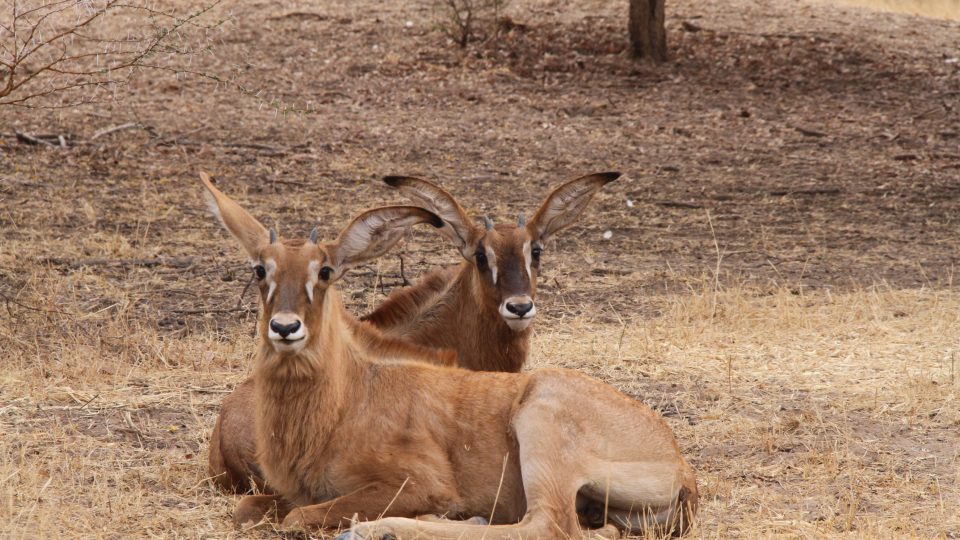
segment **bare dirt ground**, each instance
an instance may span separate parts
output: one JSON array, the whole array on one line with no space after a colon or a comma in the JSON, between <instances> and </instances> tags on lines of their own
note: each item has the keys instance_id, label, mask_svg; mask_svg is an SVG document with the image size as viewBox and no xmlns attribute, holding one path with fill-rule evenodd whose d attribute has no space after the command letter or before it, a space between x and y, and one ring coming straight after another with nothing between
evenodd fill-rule
<instances>
[{"instance_id":1,"label":"bare dirt ground","mask_svg":"<svg viewBox=\"0 0 960 540\"><path fill-rule=\"evenodd\" d=\"M515 1L507 12L516 27L501 40L460 51L435 30L429 5L379 2L246 2L220 35L211 55L193 59L195 70L230 74L260 98L195 78L144 73L118 102L64 110L0 109L0 294L0 423L0 537L273 536L273 531L236 531L228 519L237 499L214 492L205 479L206 445L220 399L247 374L256 304L243 258L203 206L195 170L211 171L224 188L285 235L304 235L317 223L328 238L362 208L401 201L376 181L382 174L417 174L444 184L470 209L504 221L534 210L550 186L591 171L620 170L628 175L599 195L582 221L547 248L533 364L582 368L655 407L666 416L699 474L704 494L697 537L960 537L960 448L957 369L960 299L952 278L960 256L960 24L807 2L681 1L667 3L672 62L653 67L625 58L624 2ZM457 262L455 251L427 231L417 231L394 255L352 273L343 289L351 309L363 313L400 283L399 255L410 280L438 264ZM72 134L73 148L60 150L19 145L11 132ZM97 130L128 122L150 126L150 131L130 130L89 141Z\"/></svg>"}]
</instances>

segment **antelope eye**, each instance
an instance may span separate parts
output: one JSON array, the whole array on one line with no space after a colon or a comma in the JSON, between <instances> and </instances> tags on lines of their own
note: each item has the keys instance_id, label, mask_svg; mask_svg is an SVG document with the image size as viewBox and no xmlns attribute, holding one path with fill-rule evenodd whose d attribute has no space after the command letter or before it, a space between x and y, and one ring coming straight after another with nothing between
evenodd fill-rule
<instances>
[{"instance_id":1,"label":"antelope eye","mask_svg":"<svg viewBox=\"0 0 960 540\"><path fill-rule=\"evenodd\" d=\"M537 246L532 248L531 253L532 257L536 260L539 260L542 251L541 247Z\"/></svg>"},{"instance_id":2,"label":"antelope eye","mask_svg":"<svg viewBox=\"0 0 960 540\"><path fill-rule=\"evenodd\" d=\"M475 254L475 259L477 266L482 270L487 268L488 262L486 254L483 250L478 250Z\"/></svg>"},{"instance_id":3,"label":"antelope eye","mask_svg":"<svg viewBox=\"0 0 960 540\"><path fill-rule=\"evenodd\" d=\"M263 280L266 276L266 271L263 265L258 265L254 267L254 273L257 279L259 280Z\"/></svg>"},{"instance_id":4,"label":"antelope eye","mask_svg":"<svg viewBox=\"0 0 960 540\"><path fill-rule=\"evenodd\" d=\"M328 266L323 266L319 271L319 278L324 281L328 281L332 272L332 268Z\"/></svg>"}]
</instances>

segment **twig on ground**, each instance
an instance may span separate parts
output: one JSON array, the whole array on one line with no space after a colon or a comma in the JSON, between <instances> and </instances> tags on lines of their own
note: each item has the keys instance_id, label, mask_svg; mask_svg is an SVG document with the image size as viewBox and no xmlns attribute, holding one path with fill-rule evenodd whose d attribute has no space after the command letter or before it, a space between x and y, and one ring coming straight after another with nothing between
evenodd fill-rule
<instances>
[{"instance_id":1,"label":"twig on ground","mask_svg":"<svg viewBox=\"0 0 960 540\"><path fill-rule=\"evenodd\" d=\"M774 196L799 195L832 195L840 193L842 190L839 188L801 188L799 189L784 189L772 190L767 193Z\"/></svg>"},{"instance_id":2,"label":"twig on ground","mask_svg":"<svg viewBox=\"0 0 960 540\"><path fill-rule=\"evenodd\" d=\"M157 140L154 144L158 146L173 145L179 144L179 139L183 138L203 130L207 128L206 123L204 125L181 134L172 136ZM156 133L151 133L155 136L157 136Z\"/></svg>"},{"instance_id":3,"label":"twig on ground","mask_svg":"<svg viewBox=\"0 0 960 540\"><path fill-rule=\"evenodd\" d=\"M256 309L248 307L243 307L239 308L209 308L187 309L171 309L167 311L172 313L188 315L191 314L205 314L228 313L240 313L244 312L249 313L254 313Z\"/></svg>"},{"instance_id":4,"label":"twig on ground","mask_svg":"<svg viewBox=\"0 0 960 540\"><path fill-rule=\"evenodd\" d=\"M689 203L685 202L668 200L658 201L654 204L665 207L674 208L695 209L699 209L704 207L703 205L696 203Z\"/></svg>"},{"instance_id":5,"label":"twig on ground","mask_svg":"<svg viewBox=\"0 0 960 540\"><path fill-rule=\"evenodd\" d=\"M23 132L15 131L15 135L18 141L24 144L39 146L47 146L53 148L57 148L57 145L43 139Z\"/></svg>"},{"instance_id":6,"label":"twig on ground","mask_svg":"<svg viewBox=\"0 0 960 540\"><path fill-rule=\"evenodd\" d=\"M406 287L407 286L411 285L411 282L407 280L405 276L405 272L404 261L402 255L398 255L400 263L400 275L402 282L402 286Z\"/></svg>"},{"instance_id":7,"label":"twig on ground","mask_svg":"<svg viewBox=\"0 0 960 540\"><path fill-rule=\"evenodd\" d=\"M126 259L101 258L81 259L75 260L53 257L46 257L39 260L42 263L48 263L58 265L65 265L71 268L77 268L87 266L142 266L146 267L163 266L178 268L186 268L191 266L195 263L195 259L191 257L179 258Z\"/></svg>"},{"instance_id":8,"label":"twig on ground","mask_svg":"<svg viewBox=\"0 0 960 540\"><path fill-rule=\"evenodd\" d=\"M200 142L185 140L179 140L176 138L169 138L154 143L158 146L209 146L225 148L251 149L266 152L268 156L281 156L289 154L289 150L256 143L246 143Z\"/></svg>"},{"instance_id":9,"label":"twig on ground","mask_svg":"<svg viewBox=\"0 0 960 540\"><path fill-rule=\"evenodd\" d=\"M99 138L118 132L135 128L140 129L146 129L144 125L134 122L130 122L98 131L92 136L90 140L93 141Z\"/></svg>"},{"instance_id":10,"label":"twig on ground","mask_svg":"<svg viewBox=\"0 0 960 540\"><path fill-rule=\"evenodd\" d=\"M237 302L235 309L241 309L242 305L243 298L244 298L250 286L253 282L255 274L251 273L249 278L240 295Z\"/></svg>"},{"instance_id":11,"label":"twig on ground","mask_svg":"<svg viewBox=\"0 0 960 540\"><path fill-rule=\"evenodd\" d=\"M269 17L269 20L279 20L288 18L307 19L311 19L321 21L330 19L330 16L318 13L296 11Z\"/></svg>"},{"instance_id":12,"label":"twig on ground","mask_svg":"<svg viewBox=\"0 0 960 540\"><path fill-rule=\"evenodd\" d=\"M827 136L827 133L812 129L800 126L793 126L795 130L802 134L806 136L815 137L823 137Z\"/></svg>"},{"instance_id":13,"label":"twig on ground","mask_svg":"<svg viewBox=\"0 0 960 540\"><path fill-rule=\"evenodd\" d=\"M13 304L24 309L26 309L37 312L55 314L63 315L67 315L67 313L57 310L50 310L24 304L10 297L3 293L0 293L0 295L7 304Z\"/></svg>"}]
</instances>

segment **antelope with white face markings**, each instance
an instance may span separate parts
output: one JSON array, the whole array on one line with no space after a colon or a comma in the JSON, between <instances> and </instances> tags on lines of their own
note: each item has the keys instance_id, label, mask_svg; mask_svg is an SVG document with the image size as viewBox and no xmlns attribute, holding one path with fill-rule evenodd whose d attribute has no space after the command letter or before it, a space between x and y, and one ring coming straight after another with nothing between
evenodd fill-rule
<instances>
[{"instance_id":1,"label":"antelope with white face markings","mask_svg":"<svg viewBox=\"0 0 960 540\"><path fill-rule=\"evenodd\" d=\"M457 353L459 366L474 370L519 372L525 362L529 346L530 326L537 313L535 298L542 253L547 240L574 223L596 193L605 185L621 176L617 171L587 175L563 184L550 193L528 222L521 213L516 224L494 224L485 216L483 226L476 225L459 203L445 190L429 182L417 178L393 176L384 178L387 184L399 190L414 202L440 216L446 224L439 231L454 243L465 260L457 268L434 271L415 285L395 292L375 311L361 318L373 324L387 335L425 346L454 349Z\"/></svg>"},{"instance_id":2,"label":"antelope with white face markings","mask_svg":"<svg viewBox=\"0 0 960 540\"><path fill-rule=\"evenodd\" d=\"M466 260L457 267L432 272L415 285L395 292L376 310L362 319L368 324L354 327L356 333L375 334L372 340L394 339L412 352L408 357L447 366L455 356L459 366L474 370L520 372L527 358L532 322L537 311L535 303L536 288L544 242L577 219L592 198L603 186L619 177L620 173L600 173L585 176L563 184L550 193L528 223L520 217L516 225L506 224L476 226L463 209L448 192L426 181L407 177L387 177L385 182L444 218L443 234L452 240ZM260 491L268 490L256 460L252 417L254 413L252 383L247 381L225 398L213 433L209 455L209 473L220 486L231 491L246 492L255 484Z\"/></svg>"},{"instance_id":3,"label":"antelope with white face markings","mask_svg":"<svg viewBox=\"0 0 960 540\"><path fill-rule=\"evenodd\" d=\"M371 539L391 535L405 540L420 537L472 540L506 538L579 538L587 535L584 525L605 536L616 536L619 530L684 532L690 528L698 498L694 473L682 457L672 432L653 410L588 377L569 370L550 369L521 374L478 372L393 359L357 342L334 284L352 267L382 254L401 237L405 228L421 222L439 223L435 214L413 206L371 210L354 219L333 242L274 240L268 230L205 180L223 222L257 265L262 265L260 340L254 360L255 425L260 466L276 494L243 498L234 517L240 523L256 522L274 511L287 528L353 528L346 534ZM491 516L493 524L412 518L428 514L453 518ZM280 314L282 327L269 334L269 326ZM271 280L266 280L266 261L275 263Z\"/></svg>"},{"instance_id":4,"label":"antelope with white face markings","mask_svg":"<svg viewBox=\"0 0 960 540\"><path fill-rule=\"evenodd\" d=\"M255 401L253 379L247 379L223 400L211 437L208 458L208 471L214 482L225 490L241 493L248 492L254 487L259 491L270 491L270 487L265 485L263 474L257 460L256 435L254 427ZM373 356L422 361L439 365L454 365L456 357L455 351L424 346L385 336L372 325L344 314L343 320L356 344L365 348ZM275 314L261 329L276 349L294 352L304 346L309 336L308 328L291 307ZM297 291L279 291L280 276L276 259L251 253L251 264L255 278L265 294L266 302L281 305L291 305L288 297L295 297ZM318 279L322 279L321 268L316 268L316 261L311 261L302 286L308 301L312 302ZM240 221L231 227L243 227L247 230L256 230L255 221L228 199L223 199L224 203ZM223 216L215 198L209 204L216 215ZM270 230L266 232L270 245L277 244L276 234ZM317 244L316 235L312 233L308 244ZM208 184L211 178L202 172L203 181ZM442 226L438 220L434 225Z\"/></svg>"}]
</instances>

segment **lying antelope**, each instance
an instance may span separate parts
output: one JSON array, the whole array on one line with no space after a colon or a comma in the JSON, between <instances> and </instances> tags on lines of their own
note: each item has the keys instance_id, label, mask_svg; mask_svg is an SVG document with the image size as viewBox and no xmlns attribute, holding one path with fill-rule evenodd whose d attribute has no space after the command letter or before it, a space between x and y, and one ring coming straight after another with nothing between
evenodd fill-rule
<instances>
[{"instance_id":1,"label":"lying antelope","mask_svg":"<svg viewBox=\"0 0 960 540\"><path fill-rule=\"evenodd\" d=\"M694 473L681 455L672 431L652 410L604 384L573 371L550 368L523 374L481 372L385 358L356 340L334 284L353 266L378 257L399 240L406 228L418 223L440 224L438 216L418 207L386 207L358 215L333 242L319 243L314 232L308 240L280 240L203 177L215 213L248 254L256 271L261 298L260 339L254 361L255 428L261 468L276 494L244 497L234 516L239 523L256 522L273 510L288 528L333 528L350 526L353 518L370 521L354 524L350 533L369 539L392 535L406 540L421 536L450 539L583 537L580 520L610 536L618 529L633 532L655 528L682 533L689 528L699 499ZM430 514L455 518L490 515L492 525L413 517ZM548 222L557 217L549 207L542 217Z\"/></svg>"},{"instance_id":2,"label":"lying antelope","mask_svg":"<svg viewBox=\"0 0 960 540\"><path fill-rule=\"evenodd\" d=\"M265 485L263 474L257 462L256 437L254 426L255 404L253 379L247 379L222 401L220 412L211 435L208 462L208 470L213 481L223 489L240 493L248 492L253 488L262 491L268 491L269 487ZM348 315L344 315L343 320L356 344L365 348L367 353L372 356L422 361L451 367L456 361L456 351L429 347L385 336L370 323L362 322ZM259 282L266 278L267 267L263 265L254 265L254 274ZM289 335L289 328L271 326L270 330L284 336ZM205 184L211 185L209 176L204 173L200 173ZM244 215L240 209L238 215ZM443 222L436 222L439 227Z\"/></svg>"},{"instance_id":3,"label":"lying antelope","mask_svg":"<svg viewBox=\"0 0 960 540\"><path fill-rule=\"evenodd\" d=\"M359 324L350 316L351 330L362 339L378 343L393 338L409 345L410 358L448 366L452 350L459 366L475 370L519 372L527 359L532 321L537 312L535 298L542 248L547 239L574 223L592 198L603 186L619 177L621 173L611 172L587 175L563 184L550 193L527 224L521 215L516 225L504 224L493 225L489 218L484 218L485 226L477 226L461 206L447 191L426 181L408 177L386 177L385 182L444 219L442 233L453 242L465 259L459 266L432 272L415 285L395 292L376 310L362 319L367 325ZM209 472L214 481L227 490L245 492L254 484L261 490L266 489L256 460L255 439L252 427L253 408L253 384L249 379L224 399L212 436L209 454Z\"/></svg>"},{"instance_id":4,"label":"lying antelope","mask_svg":"<svg viewBox=\"0 0 960 540\"><path fill-rule=\"evenodd\" d=\"M425 346L454 349L457 353L459 366L474 370L519 372L526 360L532 321L537 312L535 303L536 285L544 243L559 231L573 224L596 193L608 183L620 177L620 173L611 172L588 175L563 184L550 193L527 224L522 213L515 224L494 224L488 217L484 217L484 226L478 226L448 192L430 182L410 177L386 177L384 182L400 191L416 203L441 217L446 225L438 230L452 241L466 260L458 267L435 271L423 278L417 285L394 292L379 308L361 319L372 323L387 335Z\"/></svg>"}]
</instances>

